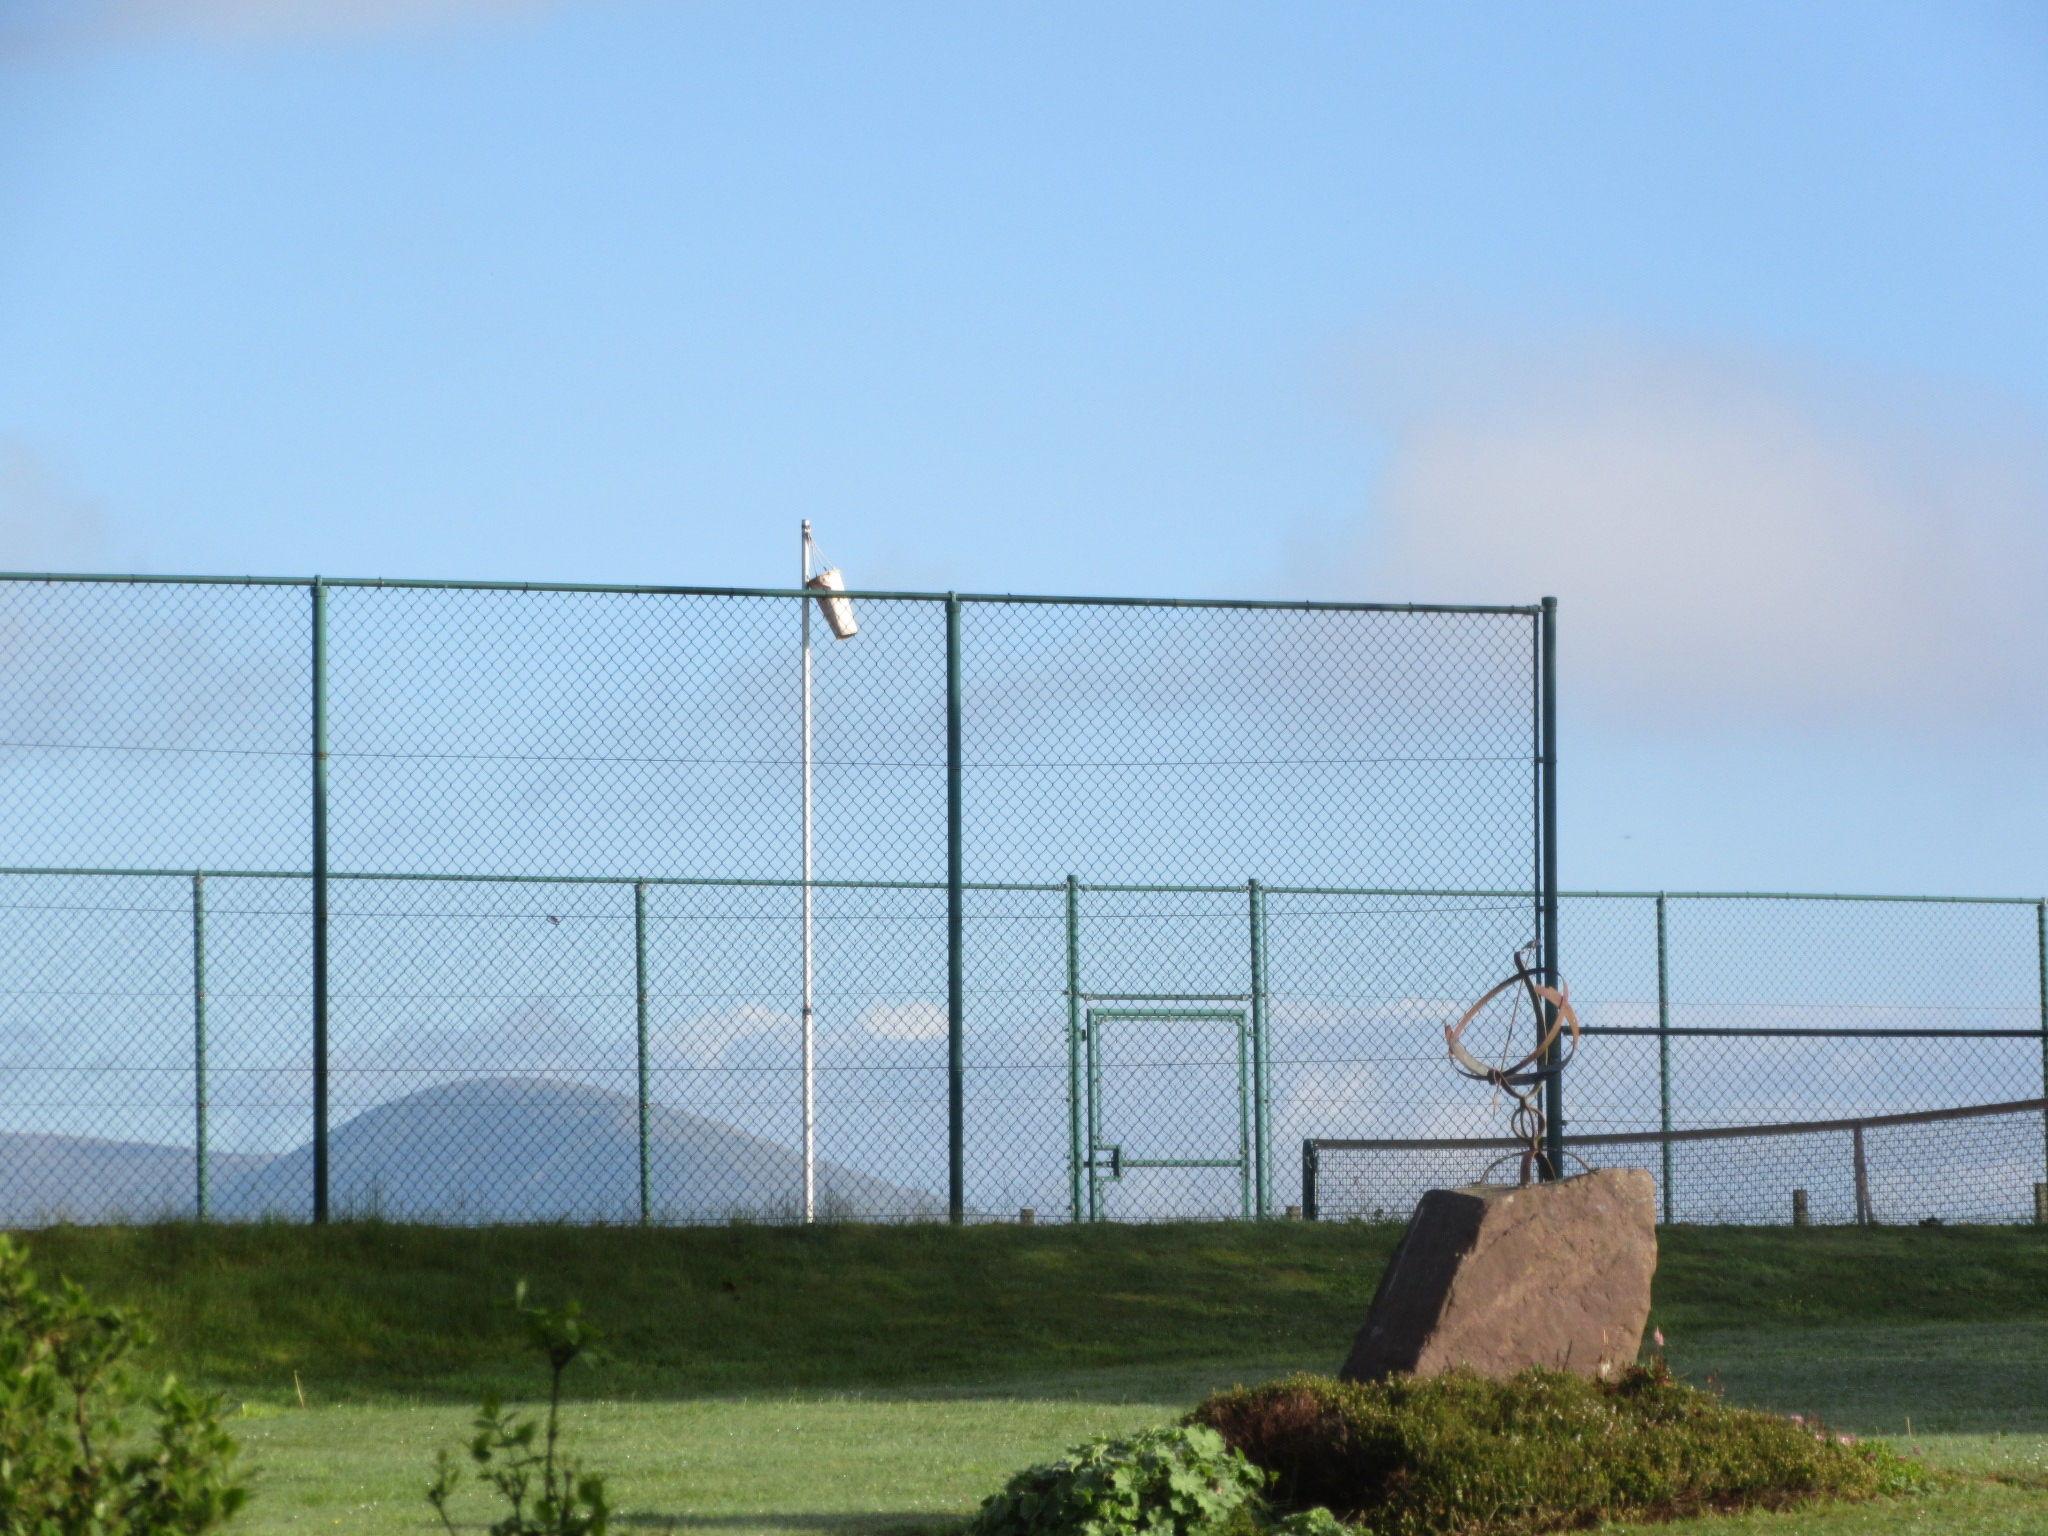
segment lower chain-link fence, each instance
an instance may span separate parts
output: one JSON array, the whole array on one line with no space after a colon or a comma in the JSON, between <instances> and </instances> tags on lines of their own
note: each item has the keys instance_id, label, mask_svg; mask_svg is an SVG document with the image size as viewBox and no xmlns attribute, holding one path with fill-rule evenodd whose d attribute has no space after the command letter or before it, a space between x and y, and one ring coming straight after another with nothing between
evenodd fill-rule
<instances>
[{"instance_id":1,"label":"lower chain-link fence","mask_svg":"<svg viewBox=\"0 0 2048 1536\"><path fill-rule=\"evenodd\" d=\"M1784 1125L1591 1135L1571 1141L1568 1171L1617 1168L1645 1169L1657 1180L1663 1221L1709 1224L1870 1224L2009 1223L2048 1221L2048 1188L2043 1169L2044 1135L2048 1135L2048 1097L1952 1110ZM1521 1144L1506 1139L1374 1140L1311 1138L1302 1144L1303 1215L1312 1220L1400 1221L1427 1190L1509 1178Z\"/></svg>"},{"instance_id":2,"label":"lower chain-link fence","mask_svg":"<svg viewBox=\"0 0 2048 1536\"><path fill-rule=\"evenodd\" d=\"M789 882L333 876L324 1149L311 1036L311 892L304 874L14 870L0 877L0 1223L307 1216L323 1149L336 1213L437 1221L786 1221L802 1215L802 1088L796 974L801 887ZM1528 893L1242 886L1106 886L1073 882L967 887L960 1051L965 1214L971 1219L1220 1219L1314 1205L1326 1216L1402 1216L1422 1188L1475 1176L1501 1129L1500 1106L1447 1069L1441 1027L1498 975L1536 922ZM1578 1158L1650 1167L1674 1221L1788 1221L1799 1188L1813 1220L2029 1220L2043 1168L2044 908L2037 902L1579 894L1563 901L1563 964L1588 1035L1564 1082L1568 1143ZM816 1208L822 1218L899 1222L947 1215L951 1094L945 886L816 884ZM1295 1155L1320 1145L1312 1191ZM1996 1114L1918 1116L1988 1104Z\"/></svg>"}]
</instances>

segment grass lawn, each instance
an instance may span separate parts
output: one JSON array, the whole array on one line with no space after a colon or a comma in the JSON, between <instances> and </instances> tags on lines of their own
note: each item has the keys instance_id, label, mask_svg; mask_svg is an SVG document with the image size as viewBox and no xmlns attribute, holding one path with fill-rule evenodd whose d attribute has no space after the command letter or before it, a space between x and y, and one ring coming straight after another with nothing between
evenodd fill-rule
<instances>
[{"instance_id":1,"label":"grass lawn","mask_svg":"<svg viewBox=\"0 0 2048 1536\"><path fill-rule=\"evenodd\" d=\"M163 1336L154 1362L229 1393L257 1480L244 1531L422 1532L432 1519L422 1498L433 1450L463 1438L471 1397L486 1386L529 1393L540 1378L518 1355L504 1298L523 1275L543 1300L576 1293L612 1338L609 1359L571 1378L579 1397L568 1426L574 1447L609 1475L622 1529L797 1532L945 1527L1016 1467L1083 1437L1172 1419L1210 1388L1340 1360L1394 1235L1383 1229L1289 1225L1097 1229L437 1230L379 1226L54 1230L30 1237L38 1266L148 1310ZM1656 1316L1682 1375L1718 1379L1731 1397L1894 1438L1955 1475L1941 1490L1913 1501L1679 1523L1659 1531L1826 1536L1868 1532L2048 1533L2048 1231L1908 1230L1786 1232L1679 1230L1665 1234Z\"/></svg>"}]
</instances>

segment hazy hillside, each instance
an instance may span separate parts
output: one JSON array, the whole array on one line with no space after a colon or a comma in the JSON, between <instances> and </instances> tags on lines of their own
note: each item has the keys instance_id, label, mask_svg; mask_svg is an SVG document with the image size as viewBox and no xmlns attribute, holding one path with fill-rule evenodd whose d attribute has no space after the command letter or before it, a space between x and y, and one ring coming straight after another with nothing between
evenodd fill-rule
<instances>
[{"instance_id":1,"label":"hazy hillside","mask_svg":"<svg viewBox=\"0 0 2048 1536\"><path fill-rule=\"evenodd\" d=\"M337 1124L330 1141L330 1190L336 1213L449 1222L638 1219L637 1107L632 1097L575 1083L493 1077L438 1084ZM191 1149L58 1136L0 1135L0 1222L21 1226L56 1220L87 1222L191 1215L194 1181ZM656 1220L788 1219L800 1198L801 1161L794 1150L688 1112L656 1104L649 1116L649 1158ZM224 1219L305 1215L310 1200L312 1151L308 1145L272 1158L215 1157L212 1172L213 1210ZM899 1220L943 1213L941 1199L821 1161L817 1185L823 1214Z\"/></svg>"},{"instance_id":2,"label":"hazy hillside","mask_svg":"<svg viewBox=\"0 0 2048 1536\"><path fill-rule=\"evenodd\" d=\"M450 1222L636 1219L638 1208L637 1108L632 1096L570 1082L489 1077L439 1084L356 1116L335 1129L330 1145L330 1194L338 1211ZM649 1149L656 1218L666 1220L724 1219L733 1215L792 1215L800 1195L801 1161L794 1150L684 1111L656 1104L650 1114ZM238 1217L303 1209L311 1184L311 1148L302 1146L222 1187L221 1211ZM932 1197L821 1162L818 1198L828 1208L866 1217L929 1214L944 1207Z\"/></svg>"},{"instance_id":3,"label":"hazy hillside","mask_svg":"<svg viewBox=\"0 0 2048 1536\"><path fill-rule=\"evenodd\" d=\"M192 1215L196 1183L193 1149L146 1143L34 1133L0 1133L0 1226L26 1226L61 1221L87 1222L136 1221ZM212 1160L212 1179L243 1177L258 1159L216 1155Z\"/></svg>"}]
</instances>

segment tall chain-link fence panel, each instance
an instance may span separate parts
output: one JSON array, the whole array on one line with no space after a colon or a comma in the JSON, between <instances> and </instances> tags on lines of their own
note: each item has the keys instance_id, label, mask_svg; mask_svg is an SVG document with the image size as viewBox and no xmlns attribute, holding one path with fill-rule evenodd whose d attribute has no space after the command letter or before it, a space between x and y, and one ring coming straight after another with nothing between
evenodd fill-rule
<instances>
[{"instance_id":1,"label":"tall chain-link fence panel","mask_svg":"<svg viewBox=\"0 0 2048 1536\"><path fill-rule=\"evenodd\" d=\"M165 583L0 581L0 797L7 811L0 843L0 1183L0 1221L147 1219L199 1210L211 1191L310 1136L308 954L310 599L306 583ZM200 871L271 871L261 878L194 877ZM299 1192L290 1213L305 1215L310 1191Z\"/></svg>"},{"instance_id":2,"label":"tall chain-link fence panel","mask_svg":"<svg viewBox=\"0 0 2048 1536\"><path fill-rule=\"evenodd\" d=\"M1220 1152L1239 1133L1233 1022L1202 1015L1240 1013L1253 1064L1254 1208L1274 1207L1272 1145L1322 1115L1351 1114L1408 1085L1384 1074L1382 1057L1413 1050L1401 1027L1421 995L1449 996L1487 976L1535 933L1541 796L1538 625L1534 613L986 603L963 613L965 858L975 880L1027 884L1068 876L1076 889L992 892L976 898L966 938L970 975L1005 978L999 993L970 997L968 1166L974 1206L1129 1219L1235 1213L1243 1204L1245 1174ZM1388 949L1414 899L1375 897L1359 887L1520 885L1521 899L1478 903L1507 912L1431 930L1423 953ZM987 1090L1030 1082L1029 1094Z\"/></svg>"},{"instance_id":3,"label":"tall chain-link fence panel","mask_svg":"<svg viewBox=\"0 0 2048 1536\"><path fill-rule=\"evenodd\" d=\"M803 1214L799 833L803 764L799 705L800 601L760 595L340 587L329 595L330 855L337 868L437 876L414 883L341 881L334 914L334 974L377 982L337 984L332 1001L334 1199L422 1219L718 1220ZM816 1171L819 1214L863 1220L927 1216L945 1211L944 902L931 888L946 876L944 603L865 600L854 641L813 640L812 791L816 869L831 882L814 891ZM392 1127L403 1123L433 1155L413 1160Z\"/></svg>"},{"instance_id":4,"label":"tall chain-link fence panel","mask_svg":"<svg viewBox=\"0 0 2048 1536\"><path fill-rule=\"evenodd\" d=\"M311 859L307 764L311 677L309 588L303 583L257 585L0 581L0 788L7 800L4 860L9 867L308 871Z\"/></svg>"},{"instance_id":5,"label":"tall chain-link fence panel","mask_svg":"<svg viewBox=\"0 0 2048 1536\"><path fill-rule=\"evenodd\" d=\"M968 869L974 881L1048 882L1076 875L1084 884L1197 885L1526 885L1535 878L1536 624L1529 612L1368 611L1214 605L1110 605L995 601L969 605L962 614Z\"/></svg>"},{"instance_id":6,"label":"tall chain-link fence panel","mask_svg":"<svg viewBox=\"0 0 2048 1536\"><path fill-rule=\"evenodd\" d=\"M816 1214L863 1221L1039 1212L1130 1219L1267 1209L1274 1094L1312 1097L1273 1020L1336 1028L1342 962L1305 958L1268 1019L1262 881L1308 886L1471 884L1539 880L1541 611L857 594L858 634L811 626L808 732L801 688L805 596L789 592L278 580L0 579L0 773L13 813L0 836L0 1133L10 1148L5 1220L364 1215L443 1221L792 1219L803 1214L805 1103L814 1102ZM799 832L807 796L814 862L807 900ZM1290 907L1269 923L1284 953L1303 921ZM813 1013L800 1009L808 928Z\"/></svg>"}]
</instances>

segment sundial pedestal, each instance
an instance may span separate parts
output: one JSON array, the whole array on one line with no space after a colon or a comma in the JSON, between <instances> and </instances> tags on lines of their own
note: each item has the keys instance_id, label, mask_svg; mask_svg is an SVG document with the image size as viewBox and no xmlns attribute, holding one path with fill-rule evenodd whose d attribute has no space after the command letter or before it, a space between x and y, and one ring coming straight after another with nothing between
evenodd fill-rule
<instances>
[{"instance_id":1,"label":"sundial pedestal","mask_svg":"<svg viewBox=\"0 0 2048 1536\"><path fill-rule=\"evenodd\" d=\"M1461 1367L1495 1378L1538 1365L1608 1380L1635 1362L1647 1323L1657 1254L1655 1181L1642 1169L1609 1169L1524 1187L1480 1185L1425 1193L1381 1279L1366 1321L1340 1374L1348 1380L1371 1380L1404 1373L1431 1375Z\"/></svg>"}]
</instances>

